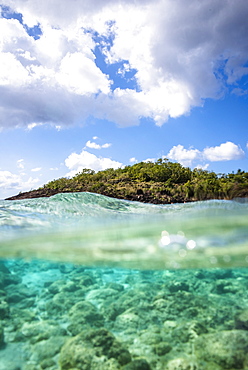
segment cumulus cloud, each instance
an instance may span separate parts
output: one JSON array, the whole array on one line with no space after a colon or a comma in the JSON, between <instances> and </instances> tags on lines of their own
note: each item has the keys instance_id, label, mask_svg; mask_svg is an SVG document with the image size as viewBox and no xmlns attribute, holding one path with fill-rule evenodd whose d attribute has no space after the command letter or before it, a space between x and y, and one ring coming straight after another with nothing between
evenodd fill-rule
<instances>
[{"instance_id":1,"label":"cumulus cloud","mask_svg":"<svg viewBox=\"0 0 248 370\"><path fill-rule=\"evenodd\" d=\"M190 148L191 149L186 149L181 145L176 145L178 146L173 146L173 147L169 152L166 157L171 160L174 160L178 162L184 166L191 166L193 161L199 158L201 155L200 151L196 149Z\"/></svg>"},{"instance_id":2,"label":"cumulus cloud","mask_svg":"<svg viewBox=\"0 0 248 370\"><path fill-rule=\"evenodd\" d=\"M242 159L245 155L244 151L237 145L231 142L227 142L220 145L220 146L205 148L203 151L203 156L208 160L213 162L216 161L222 161L235 160Z\"/></svg>"},{"instance_id":3,"label":"cumulus cloud","mask_svg":"<svg viewBox=\"0 0 248 370\"><path fill-rule=\"evenodd\" d=\"M138 162L136 158L135 157L131 157L129 160L130 163L137 163Z\"/></svg>"},{"instance_id":4,"label":"cumulus cloud","mask_svg":"<svg viewBox=\"0 0 248 370\"><path fill-rule=\"evenodd\" d=\"M108 148L113 144L109 143L106 143L102 145L96 143L94 142L90 142L92 141L88 140L85 145L86 147L94 149L99 149L97 150L104 148Z\"/></svg>"},{"instance_id":5,"label":"cumulus cloud","mask_svg":"<svg viewBox=\"0 0 248 370\"><path fill-rule=\"evenodd\" d=\"M67 0L25 0L3 0L2 4L21 14L25 27L16 19L3 18L8 8L3 8L0 19L0 126L19 126L30 127L34 124L49 123L60 126L82 123L89 115L116 122L119 126L138 125L141 117L151 117L157 125L161 125L170 117L176 117L188 113L193 107L202 105L206 98L220 98L230 86L233 91L240 92L238 84L242 77L248 74L247 62L248 6L247 0L232 1L208 0L200 3L196 0L191 0L185 8L185 0L138 0L102 1L98 0L86 1L75 0L69 4ZM109 67L117 62L122 64L117 71L124 80L126 72L133 70L137 86L132 89L118 87L112 88L112 77L102 71L96 59L95 50L96 45L103 55ZM27 29L39 25L41 32L40 37L35 38L29 35ZM246 93L242 86L242 94Z\"/></svg>"},{"instance_id":6,"label":"cumulus cloud","mask_svg":"<svg viewBox=\"0 0 248 370\"><path fill-rule=\"evenodd\" d=\"M204 165L199 164L195 167L196 169L207 170L209 166L209 164L206 164Z\"/></svg>"},{"instance_id":7,"label":"cumulus cloud","mask_svg":"<svg viewBox=\"0 0 248 370\"><path fill-rule=\"evenodd\" d=\"M24 190L29 190L35 185L36 185L39 180L40 179L33 178L31 177L26 180L24 179L22 175L13 174L12 172L8 171L0 171L0 188L3 192L10 189L17 190L26 191Z\"/></svg>"},{"instance_id":8,"label":"cumulus cloud","mask_svg":"<svg viewBox=\"0 0 248 370\"><path fill-rule=\"evenodd\" d=\"M169 159L174 160L178 162L184 166L192 166L194 161L204 161L206 160L211 162L220 161L225 161L242 159L245 155L244 151L237 145L231 142L226 142L214 147L209 147L205 148L202 152L197 149L190 148L186 149L181 145L174 146L169 152L166 157ZM209 164L199 164L195 167L204 169L208 168Z\"/></svg>"},{"instance_id":9,"label":"cumulus cloud","mask_svg":"<svg viewBox=\"0 0 248 370\"><path fill-rule=\"evenodd\" d=\"M9 188L15 188L19 186L20 184L20 178L19 176L8 171L0 171L0 188L8 189Z\"/></svg>"},{"instance_id":10,"label":"cumulus cloud","mask_svg":"<svg viewBox=\"0 0 248 370\"><path fill-rule=\"evenodd\" d=\"M112 168L116 169L122 166L122 163L116 161L109 158L102 157L98 157L95 155L88 152L89 151L81 150L83 151L79 154L75 153L70 154L66 159L65 161L65 165L67 166L70 171L67 175L68 176L73 176L84 169L91 169L95 171L106 170L104 169Z\"/></svg>"}]
</instances>

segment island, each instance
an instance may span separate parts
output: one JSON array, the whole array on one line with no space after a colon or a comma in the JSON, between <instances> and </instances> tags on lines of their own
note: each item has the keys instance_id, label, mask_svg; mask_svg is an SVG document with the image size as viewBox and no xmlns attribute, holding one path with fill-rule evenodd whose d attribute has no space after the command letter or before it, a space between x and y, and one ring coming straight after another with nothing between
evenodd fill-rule
<instances>
[{"instance_id":1,"label":"island","mask_svg":"<svg viewBox=\"0 0 248 370\"><path fill-rule=\"evenodd\" d=\"M142 162L116 169L112 168L96 172L90 169L85 169L80 172L71 178L63 177L49 182L40 188L26 192L22 192L17 195L8 198L5 200L13 200L44 197L49 197L58 193L81 192L92 192L116 198L155 204L164 204L190 202L213 199L225 199L230 200L236 198L244 198L248 197L248 172L241 171L240 169L235 173L226 174L218 173L196 168L193 170L178 163L171 162L166 159L162 158L154 162L148 161Z\"/></svg>"}]
</instances>

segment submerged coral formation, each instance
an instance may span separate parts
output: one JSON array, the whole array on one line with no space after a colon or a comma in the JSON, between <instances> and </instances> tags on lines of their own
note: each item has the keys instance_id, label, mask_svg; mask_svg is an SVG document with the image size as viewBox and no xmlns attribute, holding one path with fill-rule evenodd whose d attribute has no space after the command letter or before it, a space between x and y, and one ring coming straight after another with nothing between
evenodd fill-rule
<instances>
[{"instance_id":1,"label":"submerged coral formation","mask_svg":"<svg viewBox=\"0 0 248 370\"><path fill-rule=\"evenodd\" d=\"M101 268L86 268L69 264L59 264L42 261L9 260L0 262L0 370L26 370L167 370L193 370L248 369L248 269L179 270L148 271Z\"/></svg>"}]
</instances>

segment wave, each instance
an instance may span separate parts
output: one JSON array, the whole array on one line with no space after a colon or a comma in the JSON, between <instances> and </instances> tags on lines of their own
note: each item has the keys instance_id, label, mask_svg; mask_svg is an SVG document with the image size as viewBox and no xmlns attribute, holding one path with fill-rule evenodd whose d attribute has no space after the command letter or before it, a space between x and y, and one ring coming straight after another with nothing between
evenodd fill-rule
<instances>
[{"instance_id":1,"label":"wave","mask_svg":"<svg viewBox=\"0 0 248 370\"><path fill-rule=\"evenodd\" d=\"M48 259L91 265L102 265L151 269L172 268L235 267L248 267L248 204L244 202L216 200L183 204L155 205L121 200L91 193L63 193L47 198L41 198L13 201L0 201L0 257L5 258L14 257Z\"/></svg>"}]
</instances>

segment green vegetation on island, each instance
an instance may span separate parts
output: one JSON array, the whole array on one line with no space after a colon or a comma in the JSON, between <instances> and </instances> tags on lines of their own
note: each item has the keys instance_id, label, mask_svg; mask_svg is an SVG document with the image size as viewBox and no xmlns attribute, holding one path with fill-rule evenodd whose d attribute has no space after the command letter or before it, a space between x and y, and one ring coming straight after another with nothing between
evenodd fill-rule
<instances>
[{"instance_id":1,"label":"green vegetation on island","mask_svg":"<svg viewBox=\"0 0 248 370\"><path fill-rule=\"evenodd\" d=\"M166 159L159 159L155 162L141 162L134 165L116 169L112 168L97 172L89 169L85 169L71 178L64 177L49 182L39 189L17 195L7 199L19 199L50 196L58 193L73 192L91 192L117 198L158 204L162 204L178 202L186 202L213 199L233 199L239 197L248 197L248 172L238 170L237 173L225 174L218 174L206 170L198 169L191 169L180 164L171 162Z\"/></svg>"}]
</instances>

